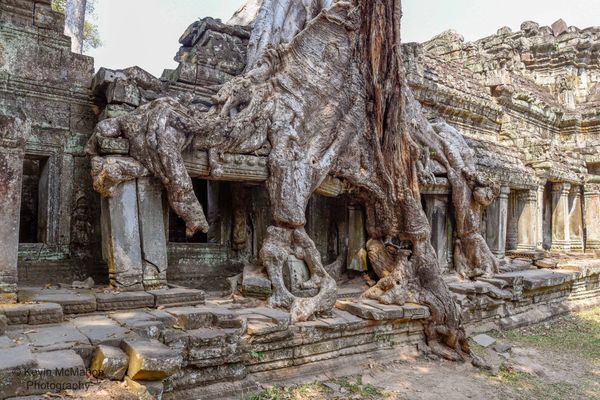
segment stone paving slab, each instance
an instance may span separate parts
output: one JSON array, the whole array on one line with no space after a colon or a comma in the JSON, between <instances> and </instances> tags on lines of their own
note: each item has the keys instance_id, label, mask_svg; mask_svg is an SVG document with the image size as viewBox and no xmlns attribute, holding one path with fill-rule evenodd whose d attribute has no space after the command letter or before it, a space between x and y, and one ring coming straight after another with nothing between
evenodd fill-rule
<instances>
[{"instance_id":1,"label":"stone paving slab","mask_svg":"<svg viewBox=\"0 0 600 400\"><path fill-rule=\"evenodd\" d=\"M371 320L379 321L391 319L397 319L397 313L394 313L392 318L392 314L389 314L385 311L374 307L370 305L363 302L358 302L343 300L337 300L336 307L343 310L355 315L364 319ZM399 309L402 314L400 318L404 316L402 308Z\"/></svg>"},{"instance_id":2,"label":"stone paving slab","mask_svg":"<svg viewBox=\"0 0 600 400\"><path fill-rule=\"evenodd\" d=\"M574 271L558 270L536 269L532 269L523 271L503 273L493 276L498 279L503 279L512 282L521 279L523 283L523 287L528 290L557 286L567 282L573 281L579 277L579 273Z\"/></svg>"},{"instance_id":3,"label":"stone paving slab","mask_svg":"<svg viewBox=\"0 0 600 400\"><path fill-rule=\"evenodd\" d=\"M151 290L147 292L154 296L154 307L165 306L171 307L178 306L182 306L204 304L205 299L205 295L204 291L196 289L180 288L170 288L166 289Z\"/></svg>"},{"instance_id":4,"label":"stone paving slab","mask_svg":"<svg viewBox=\"0 0 600 400\"><path fill-rule=\"evenodd\" d=\"M116 312L109 314L110 318L114 320L123 326L131 330L140 336L150 339L158 339L161 333L165 328L165 324L156 316L146 311L123 311L121 312Z\"/></svg>"},{"instance_id":5,"label":"stone paving slab","mask_svg":"<svg viewBox=\"0 0 600 400\"><path fill-rule=\"evenodd\" d=\"M36 361L28 345L24 344L25 345L18 345L10 347L2 348L1 352L2 356L0 359L0 371L11 370L17 368L26 368L36 366Z\"/></svg>"},{"instance_id":6,"label":"stone paving slab","mask_svg":"<svg viewBox=\"0 0 600 400\"><path fill-rule=\"evenodd\" d=\"M109 292L97 293L96 295L97 311L127 310L154 306L154 297L152 294L141 291L130 291L128 292Z\"/></svg>"},{"instance_id":7,"label":"stone paving slab","mask_svg":"<svg viewBox=\"0 0 600 400\"><path fill-rule=\"evenodd\" d=\"M118 347L123 339L128 338L132 338L136 336L131 330L123 327L115 321L104 315L94 315L92 316L85 316L74 318L70 322L84 335L85 335L92 345L95 346L102 344L114 346Z\"/></svg>"},{"instance_id":8,"label":"stone paving slab","mask_svg":"<svg viewBox=\"0 0 600 400\"><path fill-rule=\"evenodd\" d=\"M88 338L70 323L64 323L59 325L43 326L37 327L33 329L25 331L24 334L30 342L33 349L39 351L47 351L71 349L75 347L90 346Z\"/></svg>"},{"instance_id":9,"label":"stone paving slab","mask_svg":"<svg viewBox=\"0 0 600 400\"><path fill-rule=\"evenodd\" d=\"M32 288L21 288L19 291L19 302L24 303L29 302L52 303L56 303L62 306L64 314L75 314L88 313L96 311L96 297L92 290L82 289L54 289Z\"/></svg>"}]
</instances>

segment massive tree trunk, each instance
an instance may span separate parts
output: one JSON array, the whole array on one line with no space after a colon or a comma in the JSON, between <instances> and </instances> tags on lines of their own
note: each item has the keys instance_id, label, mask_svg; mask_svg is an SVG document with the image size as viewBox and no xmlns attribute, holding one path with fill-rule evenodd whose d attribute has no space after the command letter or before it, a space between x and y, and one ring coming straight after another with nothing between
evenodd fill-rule
<instances>
[{"instance_id":1,"label":"massive tree trunk","mask_svg":"<svg viewBox=\"0 0 600 400\"><path fill-rule=\"evenodd\" d=\"M434 351L448 358L461 359L468 348L458 309L441 274L430 240L430 228L420 202L419 182L432 179L428 159L433 158L445 167L453 190L453 202L457 211L461 274L466 277L493 273L496 265L476 226L482 207L494 198L497 188L477 175L472 154L459 134L446 124L437 124L436 129L428 122L406 83L400 52L401 1L397 0L320 1L316 0L264 0L252 36L247 72L227 83L215 97L215 106L207 113L196 112L189 105L173 99L163 99L144 105L129 115L101 122L96 129L95 137L125 136L130 142L130 155L163 181L173 208L186 222L190 234L207 228L201 207L191 190L191 183L180 154L188 148L208 150L212 174L220 175L220 154L224 152L250 153L265 146L270 147L268 188L274 225L269 228L259 258L267 270L273 286L271 305L290 308L294 321L306 320L316 313L330 310L336 301L336 284L323 267L319 253L304 229L306 208L309 198L327 175L333 175L353 185L367 212L368 252L373 267L382 279L363 296L389 304L403 304L408 301L428 305L433 315L425 328L428 342ZM297 298L284 286L281 269L291 254L305 261L312 274L305 287L319 289L313 298ZM95 187L102 192L110 192L102 187L136 173L136 166L98 161L94 137L87 151L94 156Z\"/></svg>"},{"instance_id":2,"label":"massive tree trunk","mask_svg":"<svg viewBox=\"0 0 600 400\"><path fill-rule=\"evenodd\" d=\"M82 54L83 50L84 31L85 13L87 0L66 0L65 11L65 34L71 38L71 51L75 53Z\"/></svg>"}]
</instances>

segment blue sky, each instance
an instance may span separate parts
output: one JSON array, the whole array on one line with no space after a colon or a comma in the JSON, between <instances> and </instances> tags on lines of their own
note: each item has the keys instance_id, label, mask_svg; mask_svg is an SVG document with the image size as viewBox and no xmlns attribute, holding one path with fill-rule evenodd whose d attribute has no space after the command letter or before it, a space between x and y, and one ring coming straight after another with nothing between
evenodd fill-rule
<instances>
[{"instance_id":1,"label":"blue sky","mask_svg":"<svg viewBox=\"0 0 600 400\"><path fill-rule=\"evenodd\" d=\"M172 60L179 47L178 38L188 25L200 17L210 16L227 20L244 1L241 0L96 0L97 22L103 44L102 48L91 50L87 54L95 58L96 69L102 66L114 69L137 65L159 77L164 68L174 68L177 64ZM447 29L453 29L464 35L467 40L475 40L494 33L502 26L508 26L516 31L524 20L533 20L547 26L561 17L570 25L575 25L581 28L600 24L600 0L497 0L404 0L403 41L424 41Z\"/></svg>"}]
</instances>

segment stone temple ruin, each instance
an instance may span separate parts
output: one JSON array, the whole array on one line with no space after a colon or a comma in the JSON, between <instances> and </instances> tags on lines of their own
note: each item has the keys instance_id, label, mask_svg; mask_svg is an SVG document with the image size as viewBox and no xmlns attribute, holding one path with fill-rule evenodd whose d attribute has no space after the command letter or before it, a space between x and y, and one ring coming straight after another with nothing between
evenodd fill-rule
<instances>
[{"instance_id":1,"label":"stone temple ruin","mask_svg":"<svg viewBox=\"0 0 600 400\"><path fill-rule=\"evenodd\" d=\"M178 67L157 78L136 66L122 70L94 69L93 59L70 52L70 39L63 35L64 16L51 10L49 0L0 1L0 296L0 393L2 398L45 393L47 388L30 387L19 370L91 369L99 378L122 380L163 398L208 398L253 388L253 381L279 382L291 373L307 374L316 369L342 370L348 359L356 366L373 356L389 359L424 346L436 352L434 336L459 354L451 359L468 359L460 334L522 326L600 302L600 28L569 27L562 19L549 27L526 21L516 33L504 27L494 35L471 43L449 30L427 42L402 44L403 97L410 125L446 139L442 148L450 154L446 164L436 143L416 139L419 184L416 204L428 221L427 242L435 252L429 266L441 280L430 280L455 301L457 327L429 329L441 311L422 294L412 294L409 264L417 265L419 241L412 236L375 233L386 221L411 218L376 214L389 209L349 174L351 160L368 164L371 158L362 141L327 144L343 155L326 170L304 169L303 159L315 148L288 147L280 154L276 131L294 143L320 143L321 138L288 132L287 110L310 109L310 101L287 100L277 89L306 94L310 87L328 80L345 88L361 87L362 81L336 79L334 60L352 56L343 45L356 29L350 3L325 1L284 39L268 32L268 0L264 1L256 23L241 11L227 24L209 17L195 22L179 38ZM324 66L294 65L295 55L317 47ZM83 383L85 376L45 375L44 379L63 388ZM317 132L328 124L316 110L302 125ZM291 79L297 68L317 71L311 80ZM339 120L335 132L358 130L356 121ZM310 32L323 32L325 45L311 43ZM468 248L472 236L484 238L472 253ZM456 159L465 164L458 177L454 172ZM310 159L311 165L323 165L327 157ZM349 104L367 105L358 95ZM354 151L351 157L343 156L346 147Z\"/></svg>"}]
</instances>

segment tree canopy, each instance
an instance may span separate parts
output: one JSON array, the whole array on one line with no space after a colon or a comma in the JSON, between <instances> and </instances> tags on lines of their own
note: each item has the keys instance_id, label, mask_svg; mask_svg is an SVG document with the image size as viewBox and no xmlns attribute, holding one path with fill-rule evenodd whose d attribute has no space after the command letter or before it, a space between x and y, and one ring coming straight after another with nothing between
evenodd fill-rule
<instances>
[{"instance_id":1,"label":"tree canopy","mask_svg":"<svg viewBox=\"0 0 600 400\"><path fill-rule=\"evenodd\" d=\"M85 51L102 46L97 24L95 22L96 17L95 8L95 0L87 0L86 5L86 12L84 26L83 51ZM52 0L52 9L58 12L65 13L66 4L66 0Z\"/></svg>"}]
</instances>

